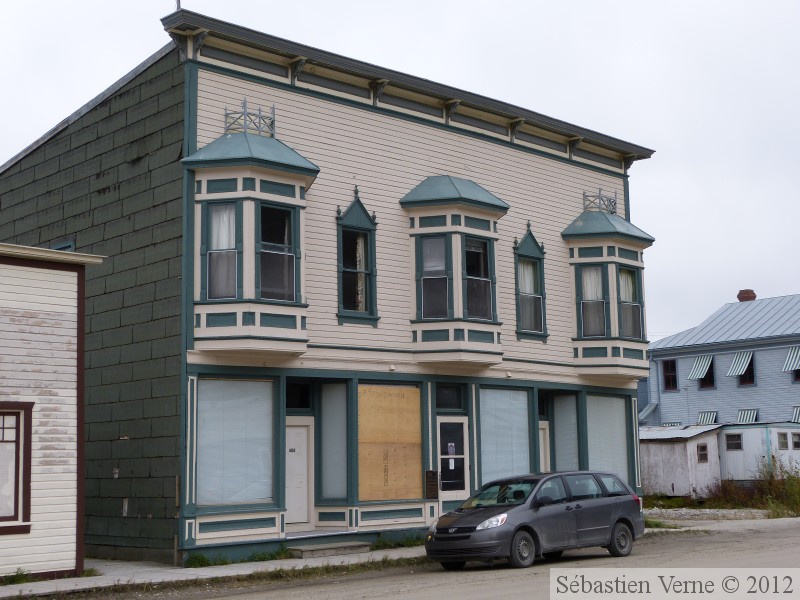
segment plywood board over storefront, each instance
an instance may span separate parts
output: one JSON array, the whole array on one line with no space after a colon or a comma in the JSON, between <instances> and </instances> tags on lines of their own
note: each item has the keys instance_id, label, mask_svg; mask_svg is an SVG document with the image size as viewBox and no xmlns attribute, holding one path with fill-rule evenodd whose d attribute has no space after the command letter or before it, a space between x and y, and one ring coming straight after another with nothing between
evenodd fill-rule
<instances>
[{"instance_id":1,"label":"plywood board over storefront","mask_svg":"<svg viewBox=\"0 0 800 600\"><path fill-rule=\"evenodd\" d=\"M402 386L359 385L358 429L359 499L363 501L397 500L418 499L422 497L422 448L420 394L418 387Z\"/></svg>"}]
</instances>

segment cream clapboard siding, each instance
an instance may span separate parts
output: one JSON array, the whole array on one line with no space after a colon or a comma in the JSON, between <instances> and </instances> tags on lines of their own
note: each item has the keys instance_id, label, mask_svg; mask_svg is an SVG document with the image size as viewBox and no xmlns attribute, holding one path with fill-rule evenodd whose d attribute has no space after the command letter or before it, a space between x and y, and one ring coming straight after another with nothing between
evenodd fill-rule
<instances>
[{"instance_id":1,"label":"cream clapboard siding","mask_svg":"<svg viewBox=\"0 0 800 600\"><path fill-rule=\"evenodd\" d=\"M224 107L237 107L246 96L250 106L276 107L277 137L322 169L307 196L304 267L307 279L308 327L310 343L341 344L344 338L352 345L411 350L411 327L414 293L414 255L408 227L408 214L399 206L399 200L426 177L445 173L473 180L507 202L512 208L499 222L500 239L496 246L498 315L503 322L502 339L506 357L571 364L575 321L571 271L561 231L582 212L582 191L618 192L620 214L624 212L622 179L477 138L351 106L202 70L199 75L198 122L198 147L202 146L221 136ZM353 186L358 184L363 204L377 215L378 312L381 318L378 327L337 324L336 207L346 208L353 199ZM545 276L549 343L515 339L516 314L513 240L523 237L529 219L536 239L546 246ZM310 360L316 352L312 348L303 357Z\"/></svg>"},{"instance_id":2,"label":"cream clapboard siding","mask_svg":"<svg viewBox=\"0 0 800 600\"><path fill-rule=\"evenodd\" d=\"M76 562L77 476L77 417L76 394L77 378L77 274L72 272L4 265L0 265L0 401L34 402L32 421L31 530L29 534L0 536L0 575L21 568L31 573L74 569Z\"/></svg>"}]
</instances>

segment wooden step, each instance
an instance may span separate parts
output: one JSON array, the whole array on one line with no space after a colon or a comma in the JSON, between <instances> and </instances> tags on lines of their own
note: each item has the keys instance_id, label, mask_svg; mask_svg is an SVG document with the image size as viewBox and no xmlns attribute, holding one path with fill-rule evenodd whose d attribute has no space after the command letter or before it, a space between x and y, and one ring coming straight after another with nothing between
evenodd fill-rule
<instances>
[{"instance_id":1,"label":"wooden step","mask_svg":"<svg viewBox=\"0 0 800 600\"><path fill-rule=\"evenodd\" d=\"M370 544L366 542L344 542L336 543L311 545L293 546L287 547L290 556L294 558L305 558L331 556L369 552L370 548Z\"/></svg>"}]
</instances>

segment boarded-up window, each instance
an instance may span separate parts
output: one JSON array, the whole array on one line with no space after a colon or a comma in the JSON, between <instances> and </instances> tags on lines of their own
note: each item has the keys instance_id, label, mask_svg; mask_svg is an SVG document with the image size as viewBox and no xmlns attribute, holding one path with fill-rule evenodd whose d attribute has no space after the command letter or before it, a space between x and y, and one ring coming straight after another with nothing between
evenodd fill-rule
<instances>
[{"instance_id":1,"label":"boarded-up window","mask_svg":"<svg viewBox=\"0 0 800 600\"><path fill-rule=\"evenodd\" d=\"M423 497L421 409L419 389L415 387L368 385L360 385L358 397L358 421L359 501L418 499Z\"/></svg>"}]
</instances>

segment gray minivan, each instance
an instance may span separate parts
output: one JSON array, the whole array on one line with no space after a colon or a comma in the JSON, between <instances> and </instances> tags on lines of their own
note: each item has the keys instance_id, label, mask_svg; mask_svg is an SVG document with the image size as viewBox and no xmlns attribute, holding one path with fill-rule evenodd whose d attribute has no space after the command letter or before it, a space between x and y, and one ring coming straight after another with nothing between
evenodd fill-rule
<instances>
[{"instance_id":1,"label":"gray minivan","mask_svg":"<svg viewBox=\"0 0 800 600\"><path fill-rule=\"evenodd\" d=\"M627 484L612 473L578 471L537 475L522 475L495 480L484 485L455 510L442 516L431 526L426 537L426 553L430 559L440 562L446 570L461 570L467 561L490 561L506 558L514 567L529 567L537 557L556 558L565 550L596 546L605 547L612 556L626 556L631 553L633 541L645 533L641 500Z\"/></svg>"}]
</instances>

